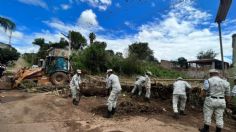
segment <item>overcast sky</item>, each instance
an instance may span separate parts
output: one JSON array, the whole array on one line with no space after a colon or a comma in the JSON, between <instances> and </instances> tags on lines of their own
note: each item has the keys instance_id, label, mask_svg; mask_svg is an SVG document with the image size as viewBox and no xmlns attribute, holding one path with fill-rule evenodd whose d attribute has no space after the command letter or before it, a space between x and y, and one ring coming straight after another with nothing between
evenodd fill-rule
<instances>
[{"instance_id":1,"label":"overcast sky","mask_svg":"<svg viewBox=\"0 0 236 132\"><path fill-rule=\"evenodd\" d=\"M194 60L199 51L205 51L211 49L218 53L220 52L217 24L214 21L216 15L220 0L134 0L0 0L0 16L9 18L16 23L17 27L13 34L12 44L20 53L29 52L36 52L38 47L32 45L32 41L36 38L41 37L53 42L57 41L62 37L61 32L66 33L70 30L75 30L81 32L87 39L90 32L95 32L97 36L97 41L106 41L108 45L106 49L111 49L117 52L122 52L125 54L129 44L136 42L148 42L150 47L154 52L155 57L159 59L175 60L179 57L184 57L190 60ZM232 4L226 20L222 24L224 55L226 61L231 63L232 53L232 34L236 33L236 4L234 0ZM0 42L8 43L8 37L0 27ZM220 54L216 58L220 58Z\"/></svg>"}]
</instances>

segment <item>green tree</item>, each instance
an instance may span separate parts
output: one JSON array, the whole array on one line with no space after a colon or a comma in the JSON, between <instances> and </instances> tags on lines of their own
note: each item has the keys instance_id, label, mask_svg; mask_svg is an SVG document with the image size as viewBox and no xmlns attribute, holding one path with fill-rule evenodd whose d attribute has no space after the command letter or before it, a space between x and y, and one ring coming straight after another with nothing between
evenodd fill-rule
<instances>
[{"instance_id":1,"label":"green tree","mask_svg":"<svg viewBox=\"0 0 236 132\"><path fill-rule=\"evenodd\" d=\"M37 57L37 53L25 53L22 55L24 60L26 61L31 65L39 63L38 62Z\"/></svg>"},{"instance_id":2,"label":"green tree","mask_svg":"<svg viewBox=\"0 0 236 132\"><path fill-rule=\"evenodd\" d=\"M106 51L110 56L114 56L115 54L113 50L106 50Z\"/></svg>"},{"instance_id":3,"label":"green tree","mask_svg":"<svg viewBox=\"0 0 236 132\"><path fill-rule=\"evenodd\" d=\"M137 43L132 43L134 44L130 45L128 50L129 56L134 56L141 60L150 60L150 58L154 58L153 55L153 51L148 47L148 43L138 42L140 43L135 42Z\"/></svg>"},{"instance_id":4,"label":"green tree","mask_svg":"<svg viewBox=\"0 0 236 132\"><path fill-rule=\"evenodd\" d=\"M33 44L38 45L40 47L38 52L37 55L37 59L45 58L47 55L47 51L50 47L49 44L45 43L45 42L44 38L36 38L33 42Z\"/></svg>"},{"instance_id":5,"label":"green tree","mask_svg":"<svg viewBox=\"0 0 236 132\"><path fill-rule=\"evenodd\" d=\"M106 67L111 68L115 71L121 73L122 71L122 65L124 58L123 60L122 52L121 55L116 53L116 55L113 50L106 50L107 54L106 56L107 58Z\"/></svg>"},{"instance_id":6,"label":"green tree","mask_svg":"<svg viewBox=\"0 0 236 132\"><path fill-rule=\"evenodd\" d=\"M85 67L85 68L93 73L97 73L104 72L106 71L107 67L106 65L108 60L107 56L107 52L105 51L106 45L106 43L105 42L101 42L96 41L94 44L87 48L83 50L82 54L81 52L79 59L80 58L79 62L76 62L78 63L74 65L81 66ZM77 66L76 68L78 68Z\"/></svg>"},{"instance_id":7,"label":"green tree","mask_svg":"<svg viewBox=\"0 0 236 132\"><path fill-rule=\"evenodd\" d=\"M204 52L205 51L200 51L197 55L197 59L213 59L219 54L217 53L211 49L209 50L208 50Z\"/></svg>"},{"instance_id":8,"label":"green tree","mask_svg":"<svg viewBox=\"0 0 236 132\"><path fill-rule=\"evenodd\" d=\"M10 61L13 61L18 59L20 55L20 52L19 54L15 48L7 49L9 48L0 48L0 63L6 64Z\"/></svg>"},{"instance_id":9,"label":"green tree","mask_svg":"<svg viewBox=\"0 0 236 132\"><path fill-rule=\"evenodd\" d=\"M183 57L179 57L177 60L177 64L182 68L185 67L186 69L188 65L187 61L188 60Z\"/></svg>"},{"instance_id":10,"label":"green tree","mask_svg":"<svg viewBox=\"0 0 236 132\"><path fill-rule=\"evenodd\" d=\"M129 57L124 59L122 63L122 67L121 65L122 71L123 73L129 75L138 74L142 74L142 67L145 66L141 64L144 64L134 56L129 56Z\"/></svg>"},{"instance_id":11,"label":"green tree","mask_svg":"<svg viewBox=\"0 0 236 132\"><path fill-rule=\"evenodd\" d=\"M5 32L8 30L10 34L9 35L9 46L11 44L12 32L14 29L15 31L16 26L14 22L13 22L9 19L1 17L0 18L0 26L3 27L4 31L5 29Z\"/></svg>"},{"instance_id":12,"label":"green tree","mask_svg":"<svg viewBox=\"0 0 236 132\"><path fill-rule=\"evenodd\" d=\"M73 31L69 31L69 37L71 41L71 45L72 49L76 50L81 49L85 46L87 45L87 41L85 37L79 32Z\"/></svg>"},{"instance_id":13,"label":"green tree","mask_svg":"<svg viewBox=\"0 0 236 132\"><path fill-rule=\"evenodd\" d=\"M95 32L94 34L93 32L89 34L90 44L91 46L96 38Z\"/></svg>"},{"instance_id":14,"label":"green tree","mask_svg":"<svg viewBox=\"0 0 236 132\"><path fill-rule=\"evenodd\" d=\"M123 53L119 52L115 52L117 53L115 55L120 57L123 58Z\"/></svg>"},{"instance_id":15,"label":"green tree","mask_svg":"<svg viewBox=\"0 0 236 132\"><path fill-rule=\"evenodd\" d=\"M59 42L53 42L55 43L49 42L49 49L50 47L59 48L64 48L69 45L68 41L67 41L63 38L61 38Z\"/></svg>"},{"instance_id":16,"label":"green tree","mask_svg":"<svg viewBox=\"0 0 236 132\"><path fill-rule=\"evenodd\" d=\"M0 17L0 25L5 31L6 32L8 28L7 20L8 21L6 18Z\"/></svg>"},{"instance_id":17,"label":"green tree","mask_svg":"<svg viewBox=\"0 0 236 132\"><path fill-rule=\"evenodd\" d=\"M68 42L63 38L61 38L59 42L54 42L54 43L52 42L46 43L44 39L45 38L36 38L33 42L33 44L38 45L40 47L38 52L37 55L37 59L44 58L48 55L48 49L52 47L55 48L66 48L64 47L68 46Z\"/></svg>"}]
</instances>

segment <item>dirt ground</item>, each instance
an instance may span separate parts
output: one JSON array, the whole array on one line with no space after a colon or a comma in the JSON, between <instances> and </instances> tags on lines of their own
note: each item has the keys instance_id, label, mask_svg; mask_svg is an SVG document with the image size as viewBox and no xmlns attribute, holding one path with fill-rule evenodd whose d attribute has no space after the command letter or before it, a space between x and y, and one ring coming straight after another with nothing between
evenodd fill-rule
<instances>
[{"instance_id":1,"label":"dirt ground","mask_svg":"<svg viewBox=\"0 0 236 132\"><path fill-rule=\"evenodd\" d=\"M179 120L172 119L171 100L152 99L150 103L145 102L141 99L136 97L131 98L126 94L122 94L119 99L117 114L111 119L107 119L103 117L105 113L106 109L105 105L107 97L100 97L96 96L88 97L82 97L79 106L73 106L70 98L64 98L56 96L50 93L28 93L20 91L0 91L0 132L67 132L138 132L190 132L198 132L198 128L202 125L202 114L201 109L192 107L187 105L187 116L181 116ZM236 128L236 122L226 116L225 119L225 132L235 132ZM215 123L213 123L211 130L214 130Z\"/></svg>"}]
</instances>

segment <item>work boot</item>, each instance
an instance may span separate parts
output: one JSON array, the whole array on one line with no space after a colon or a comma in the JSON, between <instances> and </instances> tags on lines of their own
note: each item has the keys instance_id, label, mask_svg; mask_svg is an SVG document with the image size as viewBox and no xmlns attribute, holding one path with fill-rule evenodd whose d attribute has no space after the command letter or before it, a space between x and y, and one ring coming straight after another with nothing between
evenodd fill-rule
<instances>
[{"instance_id":1,"label":"work boot","mask_svg":"<svg viewBox=\"0 0 236 132\"><path fill-rule=\"evenodd\" d=\"M198 130L201 132L209 132L209 125L204 124L204 127Z\"/></svg>"},{"instance_id":2,"label":"work boot","mask_svg":"<svg viewBox=\"0 0 236 132\"><path fill-rule=\"evenodd\" d=\"M114 115L116 111L116 108L112 108L111 114Z\"/></svg>"},{"instance_id":3,"label":"work boot","mask_svg":"<svg viewBox=\"0 0 236 132\"><path fill-rule=\"evenodd\" d=\"M150 99L145 97L144 99L146 103L147 102L150 103Z\"/></svg>"},{"instance_id":4,"label":"work boot","mask_svg":"<svg viewBox=\"0 0 236 132\"><path fill-rule=\"evenodd\" d=\"M131 93L130 97L132 98L136 95L134 93Z\"/></svg>"},{"instance_id":5,"label":"work boot","mask_svg":"<svg viewBox=\"0 0 236 132\"><path fill-rule=\"evenodd\" d=\"M221 128L217 127L216 128L216 132L221 132Z\"/></svg>"},{"instance_id":6,"label":"work boot","mask_svg":"<svg viewBox=\"0 0 236 132\"><path fill-rule=\"evenodd\" d=\"M180 114L180 115L184 115L182 116L188 115L183 111L181 109Z\"/></svg>"},{"instance_id":7,"label":"work boot","mask_svg":"<svg viewBox=\"0 0 236 132\"><path fill-rule=\"evenodd\" d=\"M179 114L175 112L173 116L173 118L178 119L179 119Z\"/></svg>"},{"instance_id":8,"label":"work boot","mask_svg":"<svg viewBox=\"0 0 236 132\"><path fill-rule=\"evenodd\" d=\"M111 118L112 116L112 111L110 111L108 110L106 115L105 118Z\"/></svg>"},{"instance_id":9,"label":"work boot","mask_svg":"<svg viewBox=\"0 0 236 132\"><path fill-rule=\"evenodd\" d=\"M78 105L79 102L75 99L74 98L72 102L74 105Z\"/></svg>"}]
</instances>

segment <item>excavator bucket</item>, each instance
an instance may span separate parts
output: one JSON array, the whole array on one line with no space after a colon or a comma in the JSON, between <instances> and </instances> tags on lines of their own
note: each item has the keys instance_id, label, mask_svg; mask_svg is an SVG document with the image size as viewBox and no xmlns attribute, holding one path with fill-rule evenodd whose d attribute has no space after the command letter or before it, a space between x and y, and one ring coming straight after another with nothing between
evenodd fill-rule
<instances>
[{"instance_id":1,"label":"excavator bucket","mask_svg":"<svg viewBox=\"0 0 236 132\"><path fill-rule=\"evenodd\" d=\"M13 78L13 83L12 88L14 88L18 87L21 82L25 79L35 79L37 80L43 76L43 69L41 68L23 68L21 69L17 72Z\"/></svg>"}]
</instances>

